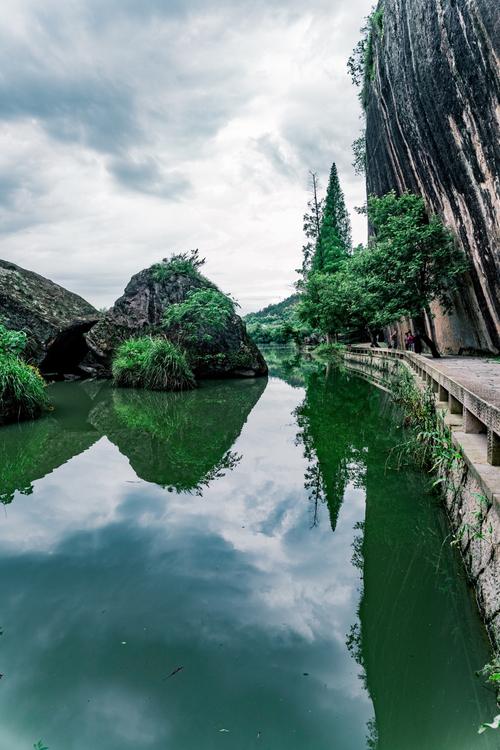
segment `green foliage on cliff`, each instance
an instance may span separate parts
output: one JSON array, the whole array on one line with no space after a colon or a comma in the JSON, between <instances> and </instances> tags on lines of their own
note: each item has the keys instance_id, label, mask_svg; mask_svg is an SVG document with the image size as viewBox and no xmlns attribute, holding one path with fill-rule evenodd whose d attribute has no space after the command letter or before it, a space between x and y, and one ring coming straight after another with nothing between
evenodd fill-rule
<instances>
[{"instance_id":1,"label":"green foliage on cliff","mask_svg":"<svg viewBox=\"0 0 500 750\"><path fill-rule=\"evenodd\" d=\"M120 345L113 361L112 369L114 382L118 386L124 387L145 388L151 390L159 390L176 391L189 389L195 387L195 380L184 353L173 343L163 338L146 337L127 340Z\"/></svg>"},{"instance_id":2,"label":"green foliage on cliff","mask_svg":"<svg viewBox=\"0 0 500 750\"><path fill-rule=\"evenodd\" d=\"M192 277L200 277L199 269L204 265L205 259L200 258L198 249L183 253L173 254L170 258L166 258L160 263L155 264L151 267L153 278L159 282L165 282L177 275L184 275Z\"/></svg>"},{"instance_id":3,"label":"green foliage on cliff","mask_svg":"<svg viewBox=\"0 0 500 750\"><path fill-rule=\"evenodd\" d=\"M339 264L334 273L312 272L308 275L298 312L301 318L329 335L344 334L361 329L371 332L394 323L404 318L414 318L422 338L429 346L433 354L437 354L433 342L425 334L424 314L431 318L430 303L437 301L445 311L450 307L452 293L458 289L466 266L465 259L453 241L453 237L437 216L428 217L423 199L408 192L399 197L392 192L380 198L370 197L368 201L368 214L374 233L367 247L359 247Z\"/></svg>"},{"instance_id":4,"label":"green foliage on cliff","mask_svg":"<svg viewBox=\"0 0 500 750\"><path fill-rule=\"evenodd\" d=\"M359 137L353 141L352 146L353 160L352 165L354 168L355 174L359 176L365 174L366 170L366 139L365 132L364 129Z\"/></svg>"},{"instance_id":5,"label":"green foliage on cliff","mask_svg":"<svg viewBox=\"0 0 500 750\"><path fill-rule=\"evenodd\" d=\"M10 330L0 323L0 423L34 418L40 415L43 410L49 406L45 388L45 383L37 369L27 364L19 358L26 344L26 333L19 331Z\"/></svg>"},{"instance_id":6,"label":"green foliage on cliff","mask_svg":"<svg viewBox=\"0 0 500 750\"><path fill-rule=\"evenodd\" d=\"M374 41L376 37L382 37L383 33L383 4L381 1L377 8L373 9L370 15L366 17L364 24L360 30L362 35L348 60L347 65L352 80L355 85L360 88L360 92L359 97L363 107L366 108L367 100L368 88L375 74Z\"/></svg>"},{"instance_id":7,"label":"green foliage on cliff","mask_svg":"<svg viewBox=\"0 0 500 750\"><path fill-rule=\"evenodd\" d=\"M190 291L183 302L171 305L167 309L164 315L163 324L165 332L169 337L189 349L212 344L224 330L235 312L235 302L217 289L205 288Z\"/></svg>"}]
</instances>

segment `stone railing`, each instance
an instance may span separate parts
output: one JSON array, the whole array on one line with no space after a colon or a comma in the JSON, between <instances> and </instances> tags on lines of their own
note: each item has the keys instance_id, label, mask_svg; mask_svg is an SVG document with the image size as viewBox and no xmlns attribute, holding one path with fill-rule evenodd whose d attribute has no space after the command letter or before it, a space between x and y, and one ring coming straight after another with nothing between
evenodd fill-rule
<instances>
[{"instance_id":1,"label":"stone railing","mask_svg":"<svg viewBox=\"0 0 500 750\"><path fill-rule=\"evenodd\" d=\"M346 359L359 356L402 361L410 367L424 385L428 385L435 392L438 408L445 412L446 423L454 429L461 427L465 434L482 436L476 442L483 445L487 463L493 466L500 466L500 409L438 369L431 359L410 352L399 350L365 347L357 345L348 349Z\"/></svg>"}]
</instances>

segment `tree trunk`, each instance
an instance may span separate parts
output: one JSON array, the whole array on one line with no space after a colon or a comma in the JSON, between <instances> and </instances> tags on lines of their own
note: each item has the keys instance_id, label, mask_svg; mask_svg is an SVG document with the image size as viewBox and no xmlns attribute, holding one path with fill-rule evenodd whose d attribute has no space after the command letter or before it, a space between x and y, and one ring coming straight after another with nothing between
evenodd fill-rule
<instances>
[{"instance_id":1,"label":"tree trunk","mask_svg":"<svg viewBox=\"0 0 500 750\"><path fill-rule=\"evenodd\" d=\"M426 332L425 325L425 320L423 315L422 315L415 319L415 328L417 333L425 344L430 348L431 354L433 358L440 358L440 354L435 343L432 338L428 336Z\"/></svg>"},{"instance_id":2,"label":"tree trunk","mask_svg":"<svg viewBox=\"0 0 500 750\"><path fill-rule=\"evenodd\" d=\"M377 336L370 330L372 329L367 328L367 331L370 338L371 346L371 347L375 348L379 348L379 343L378 345Z\"/></svg>"}]
</instances>

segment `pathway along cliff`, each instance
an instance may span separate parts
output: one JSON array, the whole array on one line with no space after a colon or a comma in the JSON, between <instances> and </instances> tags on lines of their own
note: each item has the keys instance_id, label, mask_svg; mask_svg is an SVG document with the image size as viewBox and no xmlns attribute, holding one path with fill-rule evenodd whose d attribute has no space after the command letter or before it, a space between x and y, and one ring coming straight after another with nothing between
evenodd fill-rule
<instances>
[{"instance_id":1,"label":"pathway along cliff","mask_svg":"<svg viewBox=\"0 0 500 750\"><path fill-rule=\"evenodd\" d=\"M495 733L478 736L477 727L495 714L495 696L474 673L490 658L487 638L464 579L457 551L448 544L446 520L430 489L427 476L409 467L397 472L386 468L387 452L401 441L400 415L388 395L355 376L278 351L267 350L271 378L203 381L199 389L185 393L149 393L115 389L104 380L52 384L48 389L56 410L39 420L0 430L0 468L4 509L0 539L2 626L0 642L1 747L17 750L10 738L23 737L27 747L40 737L49 748L120 750L147 742L151 750L233 747L275 750L331 750L333 743L343 750L494 750Z\"/></svg>"}]
</instances>

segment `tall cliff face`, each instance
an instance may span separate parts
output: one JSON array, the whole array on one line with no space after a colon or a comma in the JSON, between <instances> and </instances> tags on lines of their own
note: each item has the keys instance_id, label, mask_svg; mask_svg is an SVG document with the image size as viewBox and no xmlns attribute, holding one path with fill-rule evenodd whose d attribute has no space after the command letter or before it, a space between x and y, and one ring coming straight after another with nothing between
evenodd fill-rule
<instances>
[{"instance_id":1,"label":"tall cliff face","mask_svg":"<svg viewBox=\"0 0 500 750\"><path fill-rule=\"evenodd\" d=\"M459 240L471 262L467 286L454 301L454 313L445 316L436 307L433 325L438 343L445 352L500 351L500 189L499 178L500 156L500 75L499 71L500 19L496 0L383 0L383 31L373 35L373 80L367 87L366 105L367 193L380 195L392 190L421 193L431 211L440 214Z\"/></svg>"}]
</instances>

